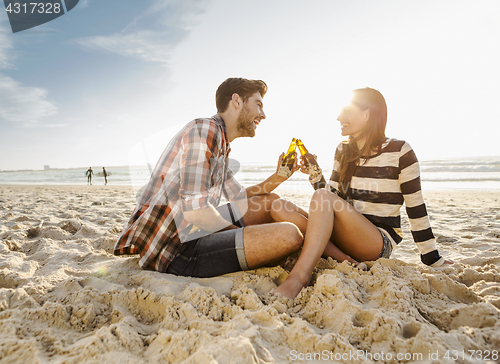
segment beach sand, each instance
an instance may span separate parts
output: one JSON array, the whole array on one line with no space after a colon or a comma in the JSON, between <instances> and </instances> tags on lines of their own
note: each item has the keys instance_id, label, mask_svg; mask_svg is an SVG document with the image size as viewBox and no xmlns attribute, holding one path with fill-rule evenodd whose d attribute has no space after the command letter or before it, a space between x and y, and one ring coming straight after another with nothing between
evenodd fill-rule
<instances>
[{"instance_id":1,"label":"beach sand","mask_svg":"<svg viewBox=\"0 0 500 364\"><path fill-rule=\"evenodd\" d=\"M368 263L371 271L361 272L347 264L324 259L319 262L309 286L301 292L295 302L271 299L268 292L284 279L294 262L293 256L279 267L265 268L208 279L186 278L139 269L137 256L119 257L112 256L112 249L135 204L132 188L111 186L7 186L0 187L0 363L169 363L279 363L317 361L364 363L377 362L480 362L480 356L493 362L499 362L500 333L500 192L424 192L432 226L442 255L457 262L453 266L436 269L422 265L410 233L407 219L403 216L404 239L390 258ZM286 197L307 208L310 195L289 193Z\"/></svg>"}]
</instances>

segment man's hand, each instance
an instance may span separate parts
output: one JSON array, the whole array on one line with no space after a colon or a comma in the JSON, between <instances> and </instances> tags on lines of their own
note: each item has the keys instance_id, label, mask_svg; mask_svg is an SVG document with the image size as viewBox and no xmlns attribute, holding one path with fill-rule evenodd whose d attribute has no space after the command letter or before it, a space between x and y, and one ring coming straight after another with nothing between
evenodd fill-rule
<instances>
[{"instance_id":1,"label":"man's hand","mask_svg":"<svg viewBox=\"0 0 500 364\"><path fill-rule=\"evenodd\" d=\"M277 173L282 163L285 153L281 153L281 154L279 157L279 158L276 170L276 175L280 178L284 181L288 179L277 175ZM291 175L290 176L299 169L300 169L300 167L297 162L297 154L295 151L295 160L294 165L291 171Z\"/></svg>"}]
</instances>

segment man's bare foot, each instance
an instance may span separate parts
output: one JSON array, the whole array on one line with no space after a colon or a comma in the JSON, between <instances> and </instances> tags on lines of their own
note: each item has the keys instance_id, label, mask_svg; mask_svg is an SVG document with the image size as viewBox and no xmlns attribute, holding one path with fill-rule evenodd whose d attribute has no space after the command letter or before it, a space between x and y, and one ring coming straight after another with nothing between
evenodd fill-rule
<instances>
[{"instance_id":1,"label":"man's bare foot","mask_svg":"<svg viewBox=\"0 0 500 364\"><path fill-rule=\"evenodd\" d=\"M355 266L360 263L354 259L350 256L344 253L339 251L338 253L333 256L330 256L332 258L340 263L347 261L353 265L355 265ZM323 255L322 257L327 259L329 256L327 255Z\"/></svg>"},{"instance_id":2,"label":"man's bare foot","mask_svg":"<svg viewBox=\"0 0 500 364\"><path fill-rule=\"evenodd\" d=\"M354 259L348 255L345 255L345 259L340 262L347 261L352 265L360 270L364 271L368 271L368 268L365 263L359 262Z\"/></svg>"},{"instance_id":3,"label":"man's bare foot","mask_svg":"<svg viewBox=\"0 0 500 364\"><path fill-rule=\"evenodd\" d=\"M295 278L290 275L285 281L274 290L273 289L273 294L278 294L290 299L294 299L305 286L309 283L307 281L304 285L299 278Z\"/></svg>"},{"instance_id":4,"label":"man's bare foot","mask_svg":"<svg viewBox=\"0 0 500 364\"><path fill-rule=\"evenodd\" d=\"M347 257L343 260L347 260L347 261L355 266L357 266L359 263L360 265L360 263L348 255L345 256Z\"/></svg>"}]
</instances>

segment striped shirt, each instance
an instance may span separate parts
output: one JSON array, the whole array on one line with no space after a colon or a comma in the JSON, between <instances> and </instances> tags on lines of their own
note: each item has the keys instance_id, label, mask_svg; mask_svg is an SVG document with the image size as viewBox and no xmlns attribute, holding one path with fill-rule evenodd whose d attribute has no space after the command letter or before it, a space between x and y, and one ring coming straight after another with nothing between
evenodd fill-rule
<instances>
[{"instance_id":1,"label":"striped shirt","mask_svg":"<svg viewBox=\"0 0 500 364\"><path fill-rule=\"evenodd\" d=\"M422 262L428 265L440 266L444 261L436 249L436 241L431 228L421 189L419 164L416 155L409 144L401 140L387 139L379 153L367 158L362 158L353 175L350 186L353 206L371 222L390 238L393 247L402 241L403 237L401 225L400 209L404 202L406 209L414 241L420 252ZM339 194L339 167L340 151L345 143L340 143L336 151L332 174L328 184L331 191ZM327 187L325 180L322 176L320 181L312 184L316 188Z\"/></svg>"},{"instance_id":2,"label":"striped shirt","mask_svg":"<svg viewBox=\"0 0 500 364\"><path fill-rule=\"evenodd\" d=\"M170 142L161 156L141 197L114 248L114 255L133 254L140 254L139 265L143 268L153 269L164 273L175 257L193 226L184 219L183 212L195 210L219 205L222 195L228 200L246 196L245 190L234 177L229 167L229 158L230 147L227 137L225 124L221 117L217 114L210 118L196 119L187 124Z\"/></svg>"}]
</instances>

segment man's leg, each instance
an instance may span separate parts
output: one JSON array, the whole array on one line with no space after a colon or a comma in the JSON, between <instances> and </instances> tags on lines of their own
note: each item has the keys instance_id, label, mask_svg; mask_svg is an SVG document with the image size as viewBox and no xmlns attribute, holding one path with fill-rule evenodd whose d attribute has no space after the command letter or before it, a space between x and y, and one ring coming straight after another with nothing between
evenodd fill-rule
<instances>
[{"instance_id":1,"label":"man's leg","mask_svg":"<svg viewBox=\"0 0 500 364\"><path fill-rule=\"evenodd\" d=\"M236 204L243 218L245 226L269 223L274 222L274 220L271 215L271 207L274 201L278 200L280 196L274 193L259 195L247 199L243 199L235 201Z\"/></svg>"},{"instance_id":2,"label":"man's leg","mask_svg":"<svg viewBox=\"0 0 500 364\"><path fill-rule=\"evenodd\" d=\"M304 235L306 232L308 216L308 213L304 210L290 201L280 198L273 201L271 208L271 217L277 222L291 222L295 224L300 230Z\"/></svg>"},{"instance_id":3,"label":"man's leg","mask_svg":"<svg viewBox=\"0 0 500 364\"><path fill-rule=\"evenodd\" d=\"M217 209L224 218L236 225L245 228L221 231L210 234L202 234L198 236L194 233L190 235L191 241L186 242L178 255L171 264L167 272L178 275L202 277L210 277L242 270L253 269L281 260L300 248L302 244L303 237L298 228L292 223L266 223L270 221L270 205L280 196L273 194L252 197L244 203L220 205ZM244 206L246 212L243 216L239 206Z\"/></svg>"},{"instance_id":4,"label":"man's leg","mask_svg":"<svg viewBox=\"0 0 500 364\"><path fill-rule=\"evenodd\" d=\"M256 225L238 229L227 230L209 234L200 238L185 242L181 250L168 268L167 273L184 276L201 277L211 277L244 270L253 269L274 262L287 256L302 245L302 237L295 225L288 223L272 223L270 224Z\"/></svg>"},{"instance_id":5,"label":"man's leg","mask_svg":"<svg viewBox=\"0 0 500 364\"><path fill-rule=\"evenodd\" d=\"M298 228L294 224L285 222L267 224L248 226L243 229L243 237L245 256L249 268L254 269L280 260L288 256L302 247L303 237Z\"/></svg>"},{"instance_id":6,"label":"man's leg","mask_svg":"<svg viewBox=\"0 0 500 364\"><path fill-rule=\"evenodd\" d=\"M252 269L277 261L286 257L302 247L303 237L298 227L292 223L286 222L277 222L273 223L273 219L271 215L271 207L274 202L279 199L279 195L271 193L267 194L254 196L248 199L236 201L239 210L243 215L243 219L245 226L243 233L244 249L248 267Z\"/></svg>"}]
</instances>

